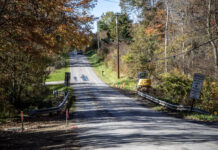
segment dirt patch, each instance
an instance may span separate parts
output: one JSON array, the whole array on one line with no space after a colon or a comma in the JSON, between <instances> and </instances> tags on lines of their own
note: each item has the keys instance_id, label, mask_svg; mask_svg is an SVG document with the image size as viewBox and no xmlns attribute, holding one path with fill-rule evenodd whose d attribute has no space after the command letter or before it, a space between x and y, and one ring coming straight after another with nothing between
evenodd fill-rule
<instances>
[{"instance_id":1,"label":"dirt patch","mask_svg":"<svg viewBox=\"0 0 218 150\"><path fill-rule=\"evenodd\" d=\"M64 116L60 116L50 117L46 116L48 117L34 118L25 118L24 128L25 128L24 132L22 132L21 127L21 122L15 121L12 122L7 124L0 127L0 149L55 149L75 149L75 150L80 148L79 144L76 139L76 137L77 133L75 124L72 119L68 121L68 125L66 125L65 118ZM69 117L72 118L72 116Z\"/></svg>"}]
</instances>

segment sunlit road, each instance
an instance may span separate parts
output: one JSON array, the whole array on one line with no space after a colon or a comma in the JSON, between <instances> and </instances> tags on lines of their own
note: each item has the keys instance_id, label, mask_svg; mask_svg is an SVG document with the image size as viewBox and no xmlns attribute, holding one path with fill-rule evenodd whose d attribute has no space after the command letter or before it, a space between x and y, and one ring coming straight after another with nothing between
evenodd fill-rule
<instances>
[{"instance_id":1,"label":"sunlit road","mask_svg":"<svg viewBox=\"0 0 218 150\"><path fill-rule=\"evenodd\" d=\"M138 102L119 93L105 84L95 75L86 58L82 55L72 56L70 60L71 68L71 78L72 86L75 92L76 100L76 110L74 119L76 120L78 135L78 140L83 150L90 149L90 150L97 149L111 149L134 150L218 150L218 127L194 123L171 117L163 114L157 113L148 108L143 107Z\"/></svg>"}]
</instances>

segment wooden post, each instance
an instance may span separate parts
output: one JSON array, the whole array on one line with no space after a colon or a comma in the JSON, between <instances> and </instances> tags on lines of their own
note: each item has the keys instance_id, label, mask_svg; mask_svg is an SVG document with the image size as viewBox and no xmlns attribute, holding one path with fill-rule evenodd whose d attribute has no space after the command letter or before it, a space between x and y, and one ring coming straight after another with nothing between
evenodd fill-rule
<instances>
[{"instance_id":1,"label":"wooden post","mask_svg":"<svg viewBox=\"0 0 218 150\"><path fill-rule=\"evenodd\" d=\"M66 127L68 124L68 120L69 116L68 107L66 110Z\"/></svg>"},{"instance_id":2,"label":"wooden post","mask_svg":"<svg viewBox=\"0 0 218 150\"><path fill-rule=\"evenodd\" d=\"M97 51L99 52L100 46L99 34L99 30L98 21L97 22L97 43L98 47Z\"/></svg>"},{"instance_id":3,"label":"wooden post","mask_svg":"<svg viewBox=\"0 0 218 150\"><path fill-rule=\"evenodd\" d=\"M118 22L118 18L119 14L117 12L116 17L116 32L117 36L116 34L117 38L117 77L119 80L120 76L120 68L119 55L119 33Z\"/></svg>"},{"instance_id":4,"label":"wooden post","mask_svg":"<svg viewBox=\"0 0 218 150\"><path fill-rule=\"evenodd\" d=\"M192 103L191 107L190 112L192 112L195 102L195 99L192 99Z\"/></svg>"},{"instance_id":5,"label":"wooden post","mask_svg":"<svg viewBox=\"0 0 218 150\"><path fill-rule=\"evenodd\" d=\"M24 124L23 123L24 119L23 115L23 111L21 111L21 116L22 128L22 133L24 130Z\"/></svg>"}]
</instances>

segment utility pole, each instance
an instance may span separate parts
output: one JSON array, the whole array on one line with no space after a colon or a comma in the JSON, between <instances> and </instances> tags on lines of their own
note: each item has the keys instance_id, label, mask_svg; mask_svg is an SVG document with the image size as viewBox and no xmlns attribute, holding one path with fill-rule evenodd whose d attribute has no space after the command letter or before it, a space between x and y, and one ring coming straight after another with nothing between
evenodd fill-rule
<instances>
[{"instance_id":1,"label":"utility pole","mask_svg":"<svg viewBox=\"0 0 218 150\"><path fill-rule=\"evenodd\" d=\"M98 20L97 23L97 43L98 47L97 51L99 51L100 46L99 37L99 31ZM99 19L98 17L97 19Z\"/></svg>"},{"instance_id":2,"label":"utility pole","mask_svg":"<svg viewBox=\"0 0 218 150\"><path fill-rule=\"evenodd\" d=\"M97 23L97 38L98 50L98 52L100 47L99 36L99 32L98 21Z\"/></svg>"},{"instance_id":3,"label":"utility pole","mask_svg":"<svg viewBox=\"0 0 218 150\"><path fill-rule=\"evenodd\" d=\"M116 29L117 43L117 77L119 80L120 76L120 67L119 54L119 35L118 22L118 16L121 14L117 13L116 14Z\"/></svg>"}]
</instances>

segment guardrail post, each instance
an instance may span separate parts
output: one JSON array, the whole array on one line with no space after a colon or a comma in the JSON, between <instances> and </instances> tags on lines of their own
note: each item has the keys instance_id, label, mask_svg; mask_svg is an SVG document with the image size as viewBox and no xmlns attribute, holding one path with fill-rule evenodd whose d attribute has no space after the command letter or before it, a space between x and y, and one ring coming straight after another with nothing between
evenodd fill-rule
<instances>
[{"instance_id":1,"label":"guardrail post","mask_svg":"<svg viewBox=\"0 0 218 150\"><path fill-rule=\"evenodd\" d=\"M68 124L68 120L69 116L68 107L66 110L66 127Z\"/></svg>"},{"instance_id":2,"label":"guardrail post","mask_svg":"<svg viewBox=\"0 0 218 150\"><path fill-rule=\"evenodd\" d=\"M23 121L24 121L23 111L21 111L21 116L22 128L22 133L24 130L24 125Z\"/></svg>"},{"instance_id":3,"label":"guardrail post","mask_svg":"<svg viewBox=\"0 0 218 150\"><path fill-rule=\"evenodd\" d=\"M68 92L69 91L65 91L64 94L64 96L66 96Z\"/></svg>"},{"instance_id":4,"label":"guardrail post","mask_svg":"<svg viewBox=\"0 0 218 150\"><path fill-rule=\"evenodd\" d=\"M191 107L190 112L192 112L195 101L195 99L192 99L192 103Z\"/></svg>"}]
</instances>

